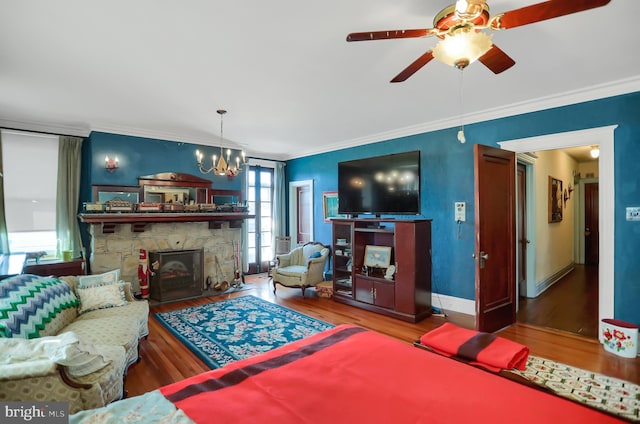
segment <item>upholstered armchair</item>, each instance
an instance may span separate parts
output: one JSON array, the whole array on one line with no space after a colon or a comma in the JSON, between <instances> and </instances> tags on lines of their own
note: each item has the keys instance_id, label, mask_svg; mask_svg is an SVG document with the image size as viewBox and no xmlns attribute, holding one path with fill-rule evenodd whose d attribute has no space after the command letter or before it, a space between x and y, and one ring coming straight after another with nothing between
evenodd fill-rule
<instances>
[{"instance_id":1,"label":"upholstered armchair","mask_svg":"<svg viewBox=\"0 0 640 424\"><path fill-rule=\"evenodd\" d=\"M323 274L326 262L329 256L330 251L329 247L317 242L308 242L305 245L295 248L289 253L276 256L277 265L272 274L274 293L276 292L276 284L280 284L287 287L292 287L301 288L303 297L305 293L305 288L316 286L319 282L323 281Z\"/></svg>"}]
</instances>

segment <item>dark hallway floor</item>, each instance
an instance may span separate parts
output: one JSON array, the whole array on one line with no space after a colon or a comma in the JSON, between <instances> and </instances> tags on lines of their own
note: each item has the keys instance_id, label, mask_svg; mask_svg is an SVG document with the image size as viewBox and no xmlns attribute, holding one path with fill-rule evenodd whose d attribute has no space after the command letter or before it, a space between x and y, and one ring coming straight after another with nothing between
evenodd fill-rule
<instances>
[{"instance_id":1,"label":"dark hallway floor","mask_svg":"<svg viewBox=\"0 0 640 424\"><path fill-rule=\"evenodd\" d=\"M517 318L518 322L544 327L552 328L573 333L590 338L598 338L598 266L576 265L574 270L568 274L536 298L520 298Z\"/></svg>"}]
</instances>

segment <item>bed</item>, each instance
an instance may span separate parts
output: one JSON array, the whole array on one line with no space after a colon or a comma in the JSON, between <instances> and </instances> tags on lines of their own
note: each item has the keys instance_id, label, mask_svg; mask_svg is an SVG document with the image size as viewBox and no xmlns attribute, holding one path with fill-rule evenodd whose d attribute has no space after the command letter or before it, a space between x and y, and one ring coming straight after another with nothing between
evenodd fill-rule
<instances>
[{"instance_id":1,"label":"bed","mask_svg":"<svg viewBox=\"0 0 640 424\"><path fill-rule=\"evenodd\" d=\"M389 423L484 423L507 422L530 423L551 422L574 423L614 423L623 421L618 418L464 363L356 326L342 325L282 347L163 387L143 395L116 402L106 407L82 412L71 416L71 423L124 423L128 422L207 423L249 422L256 423Z\"/></svg>"}]
</instances>

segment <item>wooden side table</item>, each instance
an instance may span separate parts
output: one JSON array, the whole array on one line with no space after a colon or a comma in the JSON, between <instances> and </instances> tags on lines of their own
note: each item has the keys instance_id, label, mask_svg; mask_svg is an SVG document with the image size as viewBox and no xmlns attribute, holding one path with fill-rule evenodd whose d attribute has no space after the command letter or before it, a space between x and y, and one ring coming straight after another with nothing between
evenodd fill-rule
<instances>
[{"instance_id":1,"label":"wooden side table","mask_svg":"<svg viewBox=\"0 0 640 424\"><path fill-rule=\"evenodd\" d=\"M58 277L62 276L81 275L85 275L86 273L84 261L81 257L71 261L63 261L62 259L52 260L43 260L39 263L31 262L25 263L22 269L22 274L31 274L43 276L54 276Z\"/></svg>"}]
</instances>

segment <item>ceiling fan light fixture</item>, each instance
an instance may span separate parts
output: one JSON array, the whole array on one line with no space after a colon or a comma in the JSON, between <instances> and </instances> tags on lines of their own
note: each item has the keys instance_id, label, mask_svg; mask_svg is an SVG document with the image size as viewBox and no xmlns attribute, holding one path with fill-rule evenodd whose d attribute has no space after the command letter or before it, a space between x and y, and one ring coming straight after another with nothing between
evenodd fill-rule
<instances>
[{"instance_id":1,"label":"ceiling fan light fixture","mask_svg":"<svg viewBox=\"0 0 640 424\"><path fill-rule=\"evenodd\" d=\"M472 63L485 54L492 46L492 36L480 31L462 29L450 35L446 34L442 40L437 43L432 52L435 59L450 66L461 69Z\"/></svg>"},{"instance_id":2,"label":"ceiling fan light fixture","mask_svg":"<svg viewBox=\"0 0 640 424\"><path fill-rule=\"evenodd\" d=\"M455 12L456 16L460 19L469 21L473 20L482 14L484 8L488 8L484 0L457 0L455 6Z\"/></svg>"}]
</instances>

